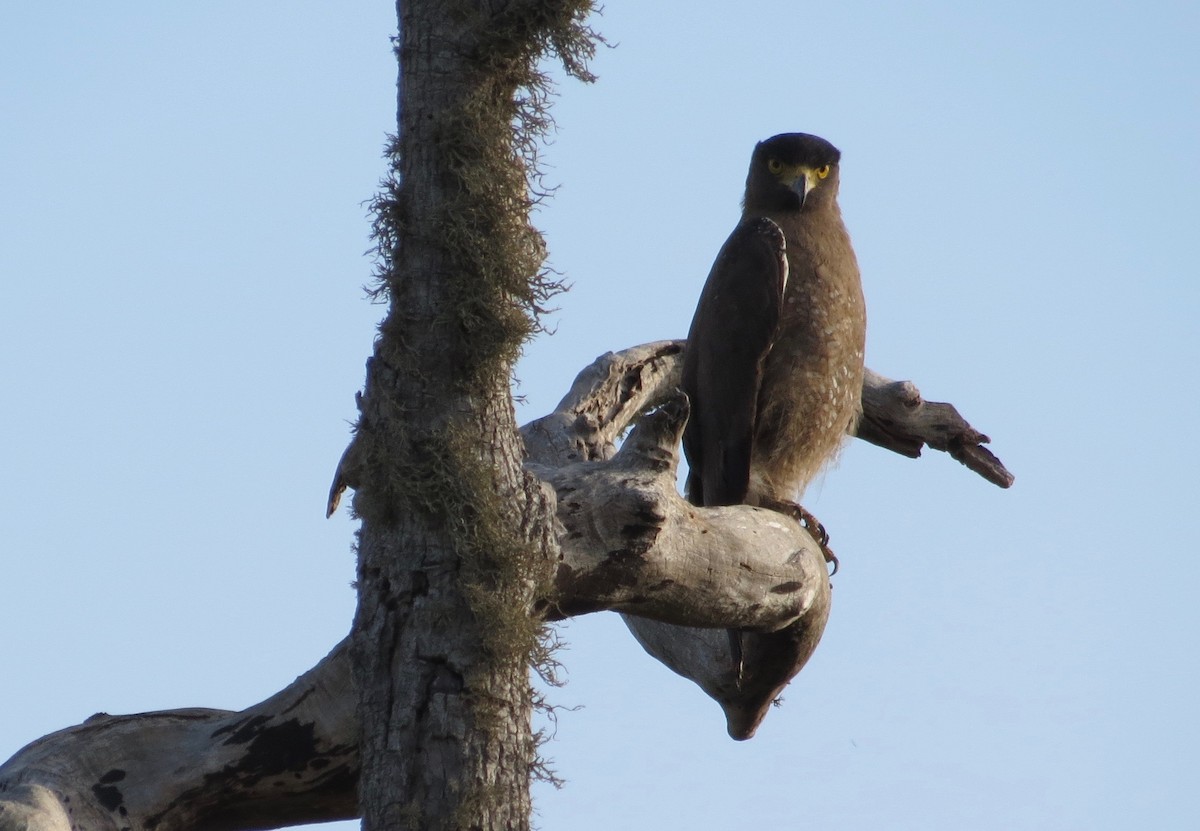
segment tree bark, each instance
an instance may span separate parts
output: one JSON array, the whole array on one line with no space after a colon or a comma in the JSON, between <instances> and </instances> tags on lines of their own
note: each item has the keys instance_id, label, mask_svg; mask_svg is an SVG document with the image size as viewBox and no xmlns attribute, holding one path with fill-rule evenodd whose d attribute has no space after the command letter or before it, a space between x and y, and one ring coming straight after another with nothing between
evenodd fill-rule
<instances>
[{"instance_id":1,"label":"tree bark","mask_svg":"<svg viewBox=\"0 0 1200 831\"><path fill-rule=\"evenodd\" d=\"M678 438L688 408L676 392L681 342L665 341L602 356L581 372L554 412L523 427L529 470L553 484L554 492L532 491L558 512L553 538L545 542L556 564L553 584L533 602L549 618L606 609L622 611L643 646L675 671L694 680L724 708L731 734L751 732L771 704L766 688L802 664L829 609L828 583L820 551L808 533L786 516L746 506L703 510L685 503L675 491ZM66 831L70 828L241 831L358 816L360 726L351 685L349 641L274 697L245 711L185 710L117 717L104 715L35 741L0 768L0 831ZM912 455L925 443L962 447L969 457L976 432L951 406L922 401L915 387L868 372L863 394L868 421L887 424L889 439ZM749 683L733 684L725 627L758 629L770 650L748 654ZM346 464L335 473L334 495L348 485ZM988 479L1012 479L997 459ZM637 421L618 453L616 439ZM359 456L358 440L346 458Z\"/></svg>"},{"instance_id":2,"label":"tree bark","mask_svg":"<svg viewBox=\"0 0 1200 831\"><path fill-rule=\"evenodd\" d=\"M726 634L706 623L670 620L647 610L618 609L635 637L650 655L697 684L724 709L728 735L738 740L750 739L782 690L802 668L818 644L830 609L828 591L814 596L808 610L785 624L749 626L762 631L743 636L743 673L734 672L735 660ZM581 373L555 412L522 428L532 457L564 460L609 458L623 429L647 405L658 402L679 384L683 341L663 341L601 356ZM950 404L924 401L914 383L893 381L868 369L865 373L862 397L864 412L857 436L888 449L916 459L925 445L945 451L990 482L1008 488L1014 476L984 446L990 438L973 428ZM734 548L745 563L755 543L742 536ZM700 568L709 568L708 560L698 556L692 561ZM693 515L709 516L707 509Z\"/></svg>"},{"instance_id":3,"label":"tree bark","mask_svg":"<svg viewBox=\"0 0 1200 831\"><path fill-rule=\"evenodd\" d=\"M476 278L439 229L468 187L448 133L470 128L465 111L484 85L494 83L471 58L477 34L454 3L399 2L399 141L394 149L395 187L381 216L390 223L385 281L392 302L367 369L356 443L360 453L355 509L362 520L358 543L358 608L351 635L353 676L359 699L360 799L364 829L527 829L532 746L526 660L507 644L486 644L490 622L470 592L500 578L473 540L482 529L510 548L522 521L546 522L521 486L520 450L507 389L508 366L489 352L485 340L510 337L495 320L478 321L487 331L472 339L458 303L462 283ZM481 509L481 499L500 499L512 507L509 515ZM476 228L468 246L487 245L490 228ZM508 125L500 124L491 141L512 141ZM532 598L509 597L505 598L521 610Z\"/></svg>"},{"instance_id":4,"label":"tree bark","mask_svg":"<svg viewBox=\"0 0 1200 831\"><path fill-rule=\"evenodd\" d=\"M398 136L390 154L394 173L375 205L381 288L390 301L367 371L356 438L343 472L356 483L354 509L362 521L358 544L358 609L351 636L352 673L359 698L362 826L366 829L526 829L530 820L530 776L536 765L528 666L539 645L541 623L529 610L552 580L553 502L545 487L526 472L508 383L522 344L535 330L546 286L542 238L529 223L531 146L545 126L538 61L548 49L558 49L568 63L591 47L580 21L591 5L585 0L399 0Z\"/></svg>"},{"instance_id":5,"label":"tree bark","mask_svg":"<svg viewBox=\"0 0 1200 831\"><path fill-rule=\"evenodd\" d=\"M314 668L272 697L240 713L199 708L120 716L98 713L79 726L53 733L28 745L0 768L0 831L171 831L261 829L357 817L358 735L346 642L341 643Z\"/></svg>"},{"instance_id":6,"label":"tree bark","mask_svg":"<svg viewBox=\"0 0 1200 831\"><path fill-rule=\"evenodd\" d=\"M529 784L536 762L528 671L545 620L609 609L623 612L642 645L722 703L731 736L749 737L774 696L815 649L829 611L830 592L821 552L807 531L788 516L745 506L704 510L683 502L674 489L678 442L688 405L677 393L680 342L652 344L600 359L582 373L556 412L518 433L508 383L520 346L532 333L544 294L541 239L529 224L529 142L546 121L537 99L539 57L552 48L576 74L591 44L580 22L591 6L586 0L400 0L398 131L387 190L376 203L380 290L390 301L367 371L355 438L339 465L329 503L351 486L358 517L358 608L350 637L311 671L274 697L241 713L196 709L93 719L32 743L0 768L0 831L262 829L362 815L364 828L527 830L530 822ZM949 405L925 405L913 387L872 376L864 437L911 456L925 443L948 452L1000 485L1012 479ZM727 643L714 632L731 627L748 630L745 677L734 673ZM660 409L641 418L618 453L616 438L652 404Z\"/></svg>"}]
</instances>

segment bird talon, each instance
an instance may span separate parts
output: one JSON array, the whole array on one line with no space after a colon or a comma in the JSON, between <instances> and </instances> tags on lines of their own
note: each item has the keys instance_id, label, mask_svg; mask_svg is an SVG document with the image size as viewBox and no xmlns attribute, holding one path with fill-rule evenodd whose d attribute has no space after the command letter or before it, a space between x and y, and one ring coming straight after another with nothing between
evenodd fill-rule
<instances>
[{"instance_id":1,"label":"bird talon","mask_svg":"<svg viewBox=\"0 0 1200 831\"><path fill-rule=\"evenodd\" d=\"M682 438L689 467L686 496L694 504L710 507L748 503L791 516L811 534L836 574L839 565L824 527L802 507L775 495L797 496L845 439L844 427L859 409L866 325L859 271L837 203L841 152L826 140L807 133L784 133L757 144L751 157L741 219L717 255L696 307L683 356L681 386L694 407Z\"/></svg>"},{"instance_id":2,"label":"bird talon","mask_svg":"<svg viewBox=\"0 0 1200 831\"><path fill-rule=\"evenodd\" d=\"M818 521L813 514L799 504L784 500L764 500L762 506L790 516L798 522L810 535L819 546L826 563L834 565L830 577L838 572L840 563L839 559L829 546L830 536L823 524Z\"/></svg>"},{"instance_id":3,"label":"bird talon","mask_svg":"<svg viewBox=\"0 0 1200 831\"><path fill-rule=\"evenodd\" d=\"M830 536L824 526L809 512L800 505L794 506L802 524L818 544L827 564L832 564L833 568L829 575L832 576L838 572L840 561L829 546Z\"/></svg>"},{"instance_id":4,"label":"bird talon","mask_svg":"<svg viewBox=\"0 0 1200 831\"><path fill-rule=\"evenodd\" d=\"M839 560L829 547L822 545L822 552L825 558L827 564L832 563L833 568L829 575L831 576L835 575L839 569Z\"/></svg>"},{"instance_id":5,"label":"bird talon","mask_svg":"<svg viewBox=\"0 0 1200 831\"><path fill-rule=\"evenodd\" d=\"M795 505L802 523L822 548L826 552L830 537L824 526L809 512L801 506ZM831 552L827 552L827 557L832 556Z\"/></svg>"}]
</instances>

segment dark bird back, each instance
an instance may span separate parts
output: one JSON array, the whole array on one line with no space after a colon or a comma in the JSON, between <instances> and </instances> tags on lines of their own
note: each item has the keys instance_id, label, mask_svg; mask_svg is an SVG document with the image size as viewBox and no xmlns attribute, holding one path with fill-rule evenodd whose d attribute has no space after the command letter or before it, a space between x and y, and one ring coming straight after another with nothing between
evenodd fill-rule
<instances>
[{"instance_id":1,"label":"dark bird back","mask_svg":"<svg viewBox=\"0 0 1200 831\"><path fill-rule=\"evenodd\" d=\"M837 204L840 152L823 138L799 133L778 135L756 145L747 179L742 219L718 255L700 298L684 354L683 386L693 403L693 416L684 434L684 450L689 462L688 496L700 505L759 504L793 500L836 453L859 416L865 334L865 308L857 263Z\"/></svg>"}]
</instances>

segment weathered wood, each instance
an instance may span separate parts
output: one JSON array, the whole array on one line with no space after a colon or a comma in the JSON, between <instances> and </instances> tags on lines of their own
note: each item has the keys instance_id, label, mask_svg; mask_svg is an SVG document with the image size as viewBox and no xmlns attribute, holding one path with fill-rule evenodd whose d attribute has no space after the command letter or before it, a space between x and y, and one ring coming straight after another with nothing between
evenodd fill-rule
<instances>
[{"instance_id":1,"label":"weathered wood","mask_svg":"<svg viewBox=\"0 0 1200 831\"><path fill-rule=\"evenodd\" d=\"M1009 488L1015 479L998 458L983 446L991 441L989 437L975 429L948 403L924 401L918 388L910 381L893 381L867 368L865 375L862 396L864 414L857 430L857 437L913 459L920 456L923 444L946 453L998 487Z\"/></svg>"},{"instance_id":2,"label":"weathered wood","mask_svg":"<svg viewBox=\"0 0 1200 831\"><path fill-rule=\"evenodd\" d=\"M554 412L522 428L528 455L525 497L556 509L555 539L540 543L559 552L553 591L535 602L534 612L553 619L605 609L621 612L641 646L673 670L693 680L724 709L730 734L740 739L752 735L779 689L800 669L820 638L829 610L829 585L820 551L807 532L788 516L746 506L702 510L683 501L675 490L678 439L688 408L676 391L681 341L664 341L604 355L583 370ZM31 743L0 768L0 831L67 831L71 829L262 829L357 816L359 724L352 691L348 642L341 643L322 662L272 698L239 713L191 709L117 717L102 715ZM973 458L984 438L948 405L923 403L913 384L894 382L868 371L864 386L866 438L905 455L917 455L924 444ZM752 629L743 642L745 670L734 673L726 627ZM1005 486L1013 477L988 453L980 475ZM633 427L618 452L616 442ZM340 470L334 482L347 483Z\"/></svg>"},{"instance_id":3,"label":"weathered wood","mask_svg":"<svg viewBox=\"0 0 1200 831\"><path fill-rule=\"evenodd\" d=\"M608 459L615 451L615 442L645 408L665 398L679 384L683 339L649 343L602 355L579 373L568 393L553 412L522 427L529 460L558 467L570 461ZM1015 478L993 454L982 446L991 440L966 421L951 404L925 401L912 381L895 381L869 369L865 369L862 396L864 414L855 436L909 458L918 458L924 446L944 451L987 480L1001 487L1010 487Z\"/></svg>"},{"instance_id":4,"label":"weathered wood","mask_svg":"<svg viewBox=\"0 0 1200 831\"><path fill-rule=\"evenodd\" d=\"M674 671L694 681L723 707L731 736L748 739L782 689L807 660L819 640L828 606L791 621L792 632L772 638L750 635L751 643L744 651L758 661L734 681L734 658L727 638L694 627L720 625L712 622L728 611L728 605L698 589L698 581L675 576L691 587L690 602L671 605L666 592L653 593L611 564L582 558L569 533L563 547L585 572L560 566L558 607L564 615L604 609L618 611L644 648ZM562 469L564 465L609 460L616 451L617 441L642 412L670 397L679 383L683 340L654 342L603 355L581 371L555 411L521 428L532 468L555 486L566 503L585 507L559 511L559 520L570 526L597 529L605 525L595 517L597 506L617 505L638 495L620 488L593 489L587 501L576 494L581 486L570 479L604 476L603 467ZM1011 486L1014 476L982 445L990 439L972 427L951 404L924 401L912 381L896 382L868 369L865 374L862 398L864 410L857 437L915 459L925 445L946 452L1001 488ZM720 511L733 510L736 517L745 519L747 508L699 510L687 505L690 523L673 526L673 532L660 537L655 557L670 558L672 552L683 552L676 564L692 563L700 573L714 567L713 545L733 553L759 570L778 567L778 554L765 544L761 522L753 521L719 538L704 535L705 525L731 522ZM659 487L655 509L663 520L653 525L656 534L680 510ZM604 592L619 574L630 583L618 591ZM600 551L616 550L594 535L588 540ZM699 545L680 528L701 529ZM767 631L774 628L761 616L751 626ZM766 522L791 522L775 513ZM683 625L691 605L692 626ZM334 494L343 478L335 475ZM732 613L726 620L745 619Z\"/></svg>"},{"instance_id":5,"label":"weathered wood","mask_svg":"<svg viewBox=\"0 0 1200 831\"><path fill-rule=\"evenodd\" d=\"M380 286L389 303L367 369L348 480L358 482L353 505L362 525L358 536L358 599L350 650L360 729L360 799L364 831L477 829L481 831L525 831L532 821L530 786L536 763L528 673L540 626L527 612L551 578L553 515L543 489L526 474L509 383L522 344L536 328L537 302L544 292L542 239L532 225L526 148L536 142L536 128L537 62L550 43L567 35L577 6L564 2L493 4L436 0L398 0L398 132L389 154L390 176L374 205Z\"/></svg>"},{"instance_id":6,"label":"weathered wood","mask_svg":"<svg viewBox=\"0 0 1200 831\"><path fill-rule=\"evenodd\" d=\"M354 696L345 640L315 667L276 695L242 712L202 709L189 709L119 716L96 714L82 724L49 735L26 746L0 768L0 831L118 831L137 828L146 831L240 831L357 817L358 738Z\"/></svg>"},{"instance_id":7,"label":"weathered wood","mask_svg":"<svg viewBox=\"0 0 1200 831\"><path fill-rule=\"evenodd\" d=\"M827 593L825 561L817 542L790 517L746 505L702 510L680 498L676 489L677 448L687 414L686 398L677 393L640 421L611 461L573 464L559 469L532 467L554 488L557 498L560 552L555 595L538 604L548 618L559 619L599 610L611 610L679 625L778 630L809 614Z\"/></svg>"},{"instance_id":8,"label":"weathered wood","mask_svg":"<svg viewBox=\"0 0 1200 831\"><path fill-rule=\"evenodd\" d=\"M680 383L683 340L653 342L602 355L578 373L570 389L552 413L532 421L521 428L528 462L550 467L559 467L577 462L610 459L615 452L618 439L647 408L668 398Z\"/></svg>"},{"instance_id":9,"label":"weathered wood","mask_svg":"<svg viewBox=\"0 0 1200 831\"><path fill-rule=\"evenodd\" d=\"M741 674L735 672L735 658L725 633L696 627L715 625L702 617L703 592L693 593L695 615L690 626L666 618L659 610L617 608L635 637L649 653L677 673L694 681L723 708L730 737L743 740L752 736L781 690L802 668L818 644L829 613L828 583L809 574L806 590L815 594L805 612L778 632L750 633L744 637ZM608 458L614 451L614 442L645 405L661 401L679 382L683 341L662 341L603 355L582 371L554 413L523 427L531 457L545 463ZM950 404L925 403L912 382L895 382L867 369L863 389L864 416L858 436L909 457L918 457L923 445L945 450L991 482L1007 488L1014 479L1001 462L981 445L989 439L966 422ZM762 551L761 544L743 530L722 542L746 562ZM697 524L716 518L713 512L729 509L692 509ZM698 555L695 561L703 570L712 560ZM817 595L818 582L825 592Z\"/></svg>"}]
</instances>

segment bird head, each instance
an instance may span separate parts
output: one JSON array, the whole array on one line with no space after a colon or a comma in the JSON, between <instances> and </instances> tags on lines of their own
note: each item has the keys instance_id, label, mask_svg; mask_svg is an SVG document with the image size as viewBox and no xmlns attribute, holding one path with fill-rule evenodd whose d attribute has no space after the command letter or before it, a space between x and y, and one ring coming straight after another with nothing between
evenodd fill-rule
<instances>
[{"instance_id":1,"label":"bird head","mask_svg":"<svg viewBox=\"0 0 1200 831\"><path fill-rule=\"evenodd\" d=\"M800 133L784 133L758 143L753 153L747 180L744 206L747 211L797 211L835 202L837 192L840 151L827 141L817 136Z\"/></svg>"}]
</instances>

